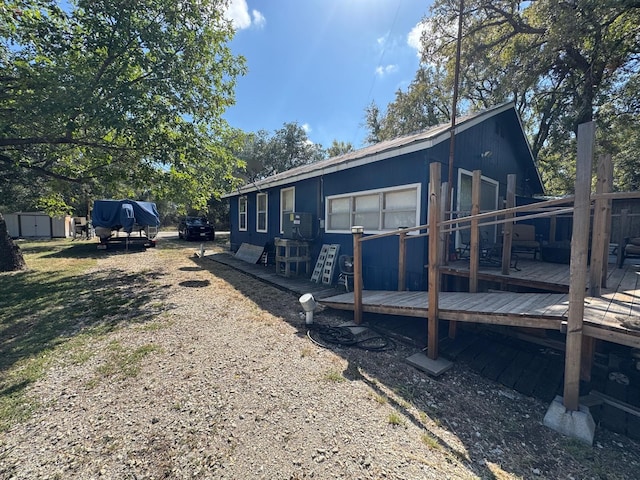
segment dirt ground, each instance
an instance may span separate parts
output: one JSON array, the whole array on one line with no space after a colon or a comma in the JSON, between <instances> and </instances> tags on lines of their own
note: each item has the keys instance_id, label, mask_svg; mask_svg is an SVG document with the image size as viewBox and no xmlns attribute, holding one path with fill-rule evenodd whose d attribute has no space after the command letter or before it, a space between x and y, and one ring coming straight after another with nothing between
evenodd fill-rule
<instances>
[{"instance_id":1,"label":"dirt ground","mask_svg":"<svg viewBox=\"0 0 640 480\"><path fill-rule=\"evenodd\" d=\"M0 478L65 478L358 479L636 479L640 477L640 444L599 427L592 447L567 438L541 425L548 405L486 380L458 364L436 380L404 362L417 348L393 340L387 349L370 351L352 346L327 344L317 331L309 331L296 296L272 287L214 261L196 256L200 244L178 241L169 236L161 239L157 248L139 252L105 254L90 274L110 278L116 296L132 295L126 286L134 274L145 305L107 334L91 339L57 359L45 378L29 390L40 406L29 419L0 435ZM342 313L325 309L315 316L316 324L331 328L350 319ZM226 249L224 237L206 245L207 254ZM141 352L133 374L120 360L124 357L134 364L130 352Z\"/></svg>"}]
</instances>

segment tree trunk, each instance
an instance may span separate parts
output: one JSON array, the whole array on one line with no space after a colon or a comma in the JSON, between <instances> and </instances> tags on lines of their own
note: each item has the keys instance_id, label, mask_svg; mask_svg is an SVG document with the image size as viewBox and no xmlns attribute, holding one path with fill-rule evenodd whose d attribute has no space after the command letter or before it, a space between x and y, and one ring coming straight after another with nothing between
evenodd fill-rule
<instances>
[{"instance_id":1,"label":"tree trunk","mask_svg":"<svg viewBox=\"0 0 640 480\"><path fill-rule=\"evenodd\" d=\"M0 213L0 272L22 270L26 268L26 265L20 248L14 243L7 230L6 223L2 215Z\"/></svg>"}]
</instances>

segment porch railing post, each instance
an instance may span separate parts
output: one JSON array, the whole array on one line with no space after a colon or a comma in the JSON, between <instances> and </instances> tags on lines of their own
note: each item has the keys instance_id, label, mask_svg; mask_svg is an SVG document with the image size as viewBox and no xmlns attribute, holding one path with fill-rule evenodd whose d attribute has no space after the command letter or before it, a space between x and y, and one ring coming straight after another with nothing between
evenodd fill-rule
<instances>
[{"instance_id":1,"label":"porch railing post","mask_svg":"<svg viewBox=\"0 0 640 480\"><path fill-rule=\"evenodd\" d=\"M618 234L617 244L618 242L616 265L621 268L622 262L624 252L623 250L625 246L624 243L628 231L629 209L621 209Z\"/></svg>"},{"instance_id":2,"label":"porch railing post","mask_svg":"<svg viewBox=\"0 0 640 480\"><path fill-rule=\"evenodd\" d=\"M438 358L438 326L439 308L440 270L439 265L441 258L439 254L440 242L440 230L438 224L440 220L441 170L441 164L437 162L431 162L430 167L429 199L428 242L428 348L427 355L430 359L434 360Z\"/></svg>"},{"instance_id":3,"label":"porch railing post","mask_svg":"<svg viewBox=\"0 0 640 480\"><path fill-rule=\"evenodd\" d=\"M353 226L351 230L353 238L354 262L354 323L361 324L362 320L362 291L363 287L362 274L362 258L361 239L365 228L361 226Z\"/></svg>"},{"instance_id":4,"label":"porch railing post","mask_svg":"<svg viewBox=\"0 0 640 480\"><path fill-rule=\"evenodd\" d=\"M398 272L398 291L404 291L406 288L406 250L407 232L401 231L399 234L399 249Z\"/></svg>"},{"instance_id":5,"label":"porch railing post","mask_svg":"<svg viewBox=\"0 0 640 480\"><path fill-rule=\"evenodd\" d=\"M570 278L569 305L566 340L564 393L563 400L564 407L569 411L577 411L579 407L579 392L581 359L583 335L583 325L585 286L587 277L587 263L590 216L591 170L595 138L595 122L589 122L578 126L578 146L572 238L571 243Z\"/></svg>"},{"instance_id":6,"label":"porch railing post","mask_svg":"<svg viewBox=\"0 0 640 480\"><path fill-rule=\"evenodd\" d=\"M601 287L606 289L607 285L609 255L609 247L608 243L611 242L612 226L612 200L608 199L606 202L605 225L605 239L606 245L603 254L603 273ZM611 154L605 154L604 167L607 180L605 184L605 191L608 193L613 190L613 163Z\"/></svg>"},{"instance_id":7,"label":"porch railing post","mask_svg":"<svg viewBox=\"0 0 640 480\"><path fill-rule=\"evenodd\" d=\"M477 293L480 248L480 234L478 224L479 223L476 217L480 212L481 184L481 170L474 170L472 180L472 197L470 239L470 266L469 289L470 293Z\"/></svg>"},{"instance_id":8,"label":"porch railing post","mask_svg":"<svg viewBox=\"0 0 640 480\"><path fill-rule=\"evenodd\" d=\"M502 274L507 276L510 272L512 238L513 226L513 222L506 222L503 226L503 230L502 267ZM506 210L515 207L515 200L516 178L516 174L508 174L507 179ZM513 213L507 213L504 218L513 218Z\"/></svg>"},{"instance_id":9,"label":"porch railing post","mask_svg":"<svg viewBox=\"0 0 640 480\"><path fill-rule=\"evenodd\" d=\"M598 198L595 202L594 206L591 248L591 256L589 274L589 295L595 297L600 296L604 272L604 268L605 252L608 252L608 247L609 239L604 237L606 233L607 209L608 203L607 199L602 199ZM610 184L607 178L606 158L603 154L599 158L597 169L596 190L596 194L609 193Z\"/></svg>"}]
</instances>

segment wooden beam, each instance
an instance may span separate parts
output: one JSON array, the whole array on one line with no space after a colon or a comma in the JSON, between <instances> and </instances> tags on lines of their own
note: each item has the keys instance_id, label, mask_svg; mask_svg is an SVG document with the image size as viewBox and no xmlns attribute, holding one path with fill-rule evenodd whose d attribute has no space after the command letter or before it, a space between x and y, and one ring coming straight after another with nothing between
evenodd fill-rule
<instances>
[{"instance_id":1,"label":"wooden beam","mask_svg":"<svg viewBox=\"0 0 640 480\"><path fill-rule=\"evenodd\" d=\"M480 209L481 175L480 169L473 172L472 183L472 203L470 229L470 255L469 260L470 264L469 277L469 293L476 293L477 289L479 265L480 244L479 235L478 222L474 215L479 215ZM449 323L448 337L454 339L457 334L457 325L456 321L452 319Z\"/></svg>"},{"instance_id":2,"label":"wooden beam","mask_svg":"<svg viewBox=\"0 0 640 480\"><path fill-rule=\"evenodd\" d=\"M593 219L593 223L591 249L591 258L589 272L589 295L593 297L600 296L603 273L604 255L608 248L608 239L605 239L608 199L599 199L595 201ZM605 157L601 155L598 162L596 184L596 194L605 193L609 183L607 179Z\"/></svg>"},{"instance_id":3,"label":"wooden beam","mask_svg":"<svg viewBox=\"0 0 640 480\"><path fill-rule=\"evenodd\" d=\"M640 336L634 336L630 335L626 332L606 329L596 325L584 324L584 334L598 339L622 345L625 345L634 348L640 348Z\"/></svg>"},{"instance_id":4,"label":"wooden beam","mask_svg":"<svg viewBox=\"0 0 640 480\"><path fill-rule=\"evenodd\" d=\"M448 226L440 229L440 257L441 255L440 265L448 265L450 259L449 254L450 238L451 232ZM447 211L448 205L452 205L452 200L447 197L453 192L449 188L449 182L443 182L441 186L441 196L440 194L441 201L439 218L443 219L447 217Z\"/></svg>"},{"instance_id":5,"label":"wooden beam","mask_svg":"<svg viewBox=\"0 0 640 480\"><path fill-rule=\"evenodd\" d=\"M513 327L523 327L539 329L557 330L559 331L561 327L562 319L558 318L536 318L517 315L499 315L487 313L469 312L471 313L457 312L450 312L446 310L440 310L440 316L443 320L454 319L460 322L465 322L479 324L501 325Z\"/></svg>"},{"instance_id":6,"label":"wooden beam","mask_svg":"<svg viewBox=\"0 0 640 480\"><path fill-rule=\"evenodd\" d=\"M398 291L404 291L406 288L406 248L407 234L404 230L399 233L399 248L398 271Z\"/></svg>"},{"instance_id":7,"label":"wooden beam","mask_svg":"<svg viewBox=\"0 0 640 480\"><path fill-rule=\"evenodd\" d=\"M595 137L595 122L590 122L579 125L578 130L578 141L573 226L571 244L569 308L567 325L563 405L568 411L579 411L579 395L581 358L585 289L587 270L588 244L590 217L590 205L591 171Z\"/></svg>"},{"instance_id":8,"label":"wooden beam","mask_svg":"<svg viewBox=\"0 0 640 480\"><path fill-rule=\"evenodd\" d=\"M503 227L503 240L502 263L502 275L509 275L510 271L513 224L512 222L506 222ZM515 205L516 175L512 174L508 174L507 179L506 208L508 209L516 206ZM513 218L513 213L504 215L506 219Z\"/></svg>"},{"instance_id":9,"label":"wooden beam","mask_svg":"<svg viewBox=\"0 0 640 480\"><path fill-rule=\"evenodd\" d=\"M480 232L479 232L477 216L480 212L481 184L481 170L474 170L472 178L472 202L471 211L470 244L470 265L469 288L470 293L477 293L480 248Z\"/></svg>"},{"instance_id":10,"label":"wooden beam","mask_svg":"<svg viewBox=\"0 0 640 480\"><path fill-rule=\"evenodd\" d=\"M621 211L617 243L618 243L616 264L620 267L622 266L621 264L624 252L623 250L625 246L624 243L627 235L628 229L628 223L629 209L622 209Z\"/></svg>"},{"instance_id":11,"label":"wooden beam","mask_svg":"<svg viewBox=\"0 0 640 480\"><path fill-rule=\"evenodd\" d=\"M611 242L612 228L612 200L607 198L605 208L605 234L604 234L606 243L603 255L603 272L601 285L602 289L607 287L609 255L609 243ZM604 187L605 192L611 192L613 188L613 163L611 154L606 154L604 159L606 180Z\"/></svg>"},{"instance_id":12,"label":"wooden beam","mask_svg":"<svg viewBox=\"0 0 640 480\"><path fill-rule=\"evenodd\" d=\"M364 230L364 228L360 226L355 226L351 229L353 238L354 260L354 323L359 324L362 322L362 291L363 287L362 272L362 255L361 240Z\"/></svg>"},{"instance_id":13,"label":"wooden beam","mask_svg":"<svg viewBox=\"0 0 640 480\"><path fill-rule=\"evenodd\" d=\"M438 358L438 322L439 318L438 300L440 285L439 263L440 259L439 253L440 241L440 227L438 224L440 220L441 168L441 164L433 161L430 165L429 200L429 223L428 256L429 265L428 272L428 299L429 303L428 314L428 348L427 355L430 359L434 360Z\"/></svg>"}]
</instances>

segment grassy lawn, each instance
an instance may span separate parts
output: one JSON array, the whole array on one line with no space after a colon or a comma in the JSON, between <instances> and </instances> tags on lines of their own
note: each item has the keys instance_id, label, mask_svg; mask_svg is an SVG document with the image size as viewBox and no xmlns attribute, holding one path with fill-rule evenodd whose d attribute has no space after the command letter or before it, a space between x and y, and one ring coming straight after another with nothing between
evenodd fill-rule
<instances>
[{"instance_id":1,"label":"grassy lawn","mask_svg":"<svg viewBox=\"0 0 640 480\"><path fill-rule=\"evenodd\" d=\"M95 242L73 242L69 239L19 242L28 267L26 271L0 274L0 431L4 431L14 423L25 420L37 406L26 394L27 387L42 377L53 361L84 362L93 355L87 345L98 337L103 337L125 322L147 320L154 313L147 308L152 295L154 280L150 273L134 275L129 272L107 271L89 271L106 252L97 251ZM146 351L130 352L114 349L115 358L109 368L118 370L101 372L105 375L115 373L130 375L136 372L135 364ZM128 294L135 288L135 295Z\"/></svg>"}]
</instances>

